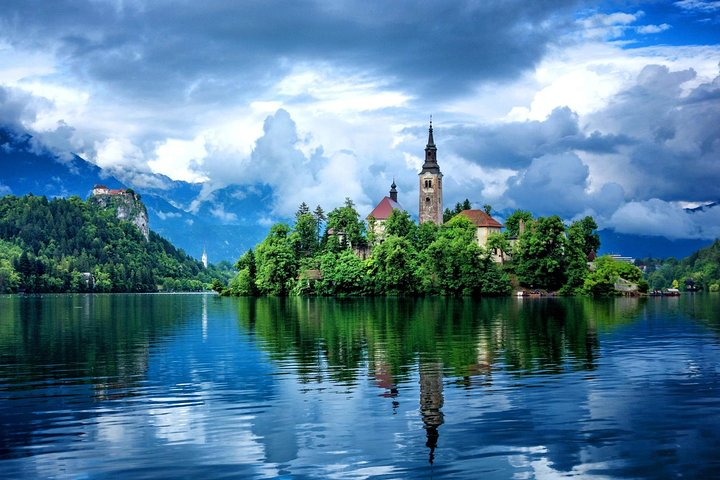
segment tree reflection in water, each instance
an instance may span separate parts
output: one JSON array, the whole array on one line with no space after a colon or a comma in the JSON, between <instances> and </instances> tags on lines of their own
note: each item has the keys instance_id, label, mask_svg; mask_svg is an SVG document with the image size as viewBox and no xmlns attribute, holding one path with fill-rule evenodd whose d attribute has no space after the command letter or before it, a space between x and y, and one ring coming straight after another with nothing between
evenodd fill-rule
<instances>
[{"instance_id":1,"label":"tree reflection in water","mask_svg":"<svg viewBox=\"0 0 720 480\"><path fill-rule=\"evenodd\" d=\"M425 434L430 463L434 463L439 437L439 427L444 423L443 377L450 377L458 388L485 388L492 385L492 371L502 369L514 375L552 374L570 370L594 370L598 346L597 331L632 320L643 306L643 302L593 301L586 299L417 299L379 298L346 299L300 298L237 299L238 320L242 328L259 337L261 345L275 360L292 364L303 383L320 383L328 380L352 391L359 384L358 376L366 370L381 391L380 396L390 399L394 414L400 404L398 387L418 374L420 387L419 412Z\"/></svg>"}]
</instances>

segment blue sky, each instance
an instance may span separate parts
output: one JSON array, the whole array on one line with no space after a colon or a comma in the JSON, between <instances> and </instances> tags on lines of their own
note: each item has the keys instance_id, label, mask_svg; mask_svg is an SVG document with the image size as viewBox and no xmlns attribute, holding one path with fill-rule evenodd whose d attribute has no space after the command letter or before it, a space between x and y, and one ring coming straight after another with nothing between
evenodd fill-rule
<instances>
[{"instance_id":1,"label":"blue sky","mask_svg":"<svg viewBox=\"0 0 720 480\"><path fill-rule=\"evenodd\" d=\"M468 198L478 207L490 202L496 210L524 208L541 215L557 213L568 221L591 213L600 225L624 233L646 233L674 238L715 238L720 236L720 208L688 215L682 207L720 200L720 2L696 0L587 2L578 0L424 2L420 1L180 2L125 0L6 1L0 15L0 122L32 134L46 148L61 155L73 151L140 188L169 188L165 177L204 184L196 203L213 201L212 192L231 184L251 189L266 183L273 191L270 220L291 215L301 201L331 209L349 195L364 215L384 196L395 177L403 205L413 213L417 211L417 173L421 165L429 118L432 113L447 205Z\"/></svg>"}]
</instances>

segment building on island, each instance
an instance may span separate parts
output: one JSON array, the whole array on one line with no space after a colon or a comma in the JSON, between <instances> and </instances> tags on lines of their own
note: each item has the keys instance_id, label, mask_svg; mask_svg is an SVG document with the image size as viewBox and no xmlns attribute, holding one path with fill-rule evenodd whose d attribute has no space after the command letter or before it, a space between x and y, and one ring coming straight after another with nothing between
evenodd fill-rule
<instances>
[{"instance_id":1,"label":"building on island","mask_svg":"<svg viewBox=\"0 0 720 480\"><path fill-rule=\"evenodd\" d=\"M431 120L428 133L428 140L425 150L425 159L419 177L419 224L430 222L440 225L443 223L443 197L442 180L443 176L437 161L437 148L434 142L433 126ZM377 241L382 241L385 233L385 222L395 209L404 211L403 207L398 203L397 192L397 187L393 179L389 195L383 198L366 218L368 222L368 231L374 233ZM485 247L490 233L501 233L503 225L483 210L468 209L458 213L471 221L476 227L476 241L479 246ZM503 256L496 253L492 258L498 262L503 262Z\"/></svg>"},{"instance_id":2,"label":"building on island","mask_svg":"<svg viewBox=\"0 0 720 480\"><path fill-rule=\"evenodd\" d=\"M368 225L368 230L372 230L375 235L377 240L382 240L385 232L385 222L390 216L394 210L404 211L404 208L398 203L397 188L394 179L389 192L389 196L385 196L366 218Z\"/></svg>"},{"instance_id":3,"label":"building on island","mask_svg":"<svg viewBox=\"0 0 720 480\"><path fill-rule=\"evenodd\" d=\"M472 210L463 210L458 215L465 217L475 225L476 229L476 240L479 246L484 247L486 246L488 237L491 233L501 233L502 225L483 210Z\"/></svg>"},{"instance_id":4,"label":"building on island","mask_svg":"<svg viewBox=\"0 0 720 480\"><path fill-rule=\"evenodd\" d=\"M434 142L433 134L432 119L429 128L428 142L425 149L425 160L419 175L419 221L421 224L427 222L432 222L438 225L442 224L443 211L442 192L442 176L437 160L437 149Z\"/></svg>"}]
</instances>

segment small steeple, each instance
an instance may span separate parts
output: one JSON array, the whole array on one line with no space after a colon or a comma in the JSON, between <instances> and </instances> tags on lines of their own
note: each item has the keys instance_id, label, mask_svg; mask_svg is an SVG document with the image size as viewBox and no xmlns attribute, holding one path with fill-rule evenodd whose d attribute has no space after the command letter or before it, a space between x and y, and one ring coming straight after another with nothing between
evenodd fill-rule
<instances>
[{"instance_id":1,"label":"small steeple","mask_svg":"<svg viewBox=\"0 0 720 480\"><path fill-rule=\"evenodd\" d=\"M427 147L435 147L433 135L432 116L432 114L430 117L429 134Z\"/></svg>"},{"instance_id":2,"label":"small steeple","mask_svg":"<svg viewBox=\"0 0 720 480\"><path fill-rule=\"evenodd\" d=\"M429 129L428 140L427 145L425 149L425 161L422 167L421 173L425 173L428 172L436 174L440 173L439 165L437 163L437 149L434 142L432 121L432 117L431 117Z\"/></svg>"},{"instance_id":3,"label":"small steeple","mask_svg":"<svg viewBox=\"0 0 720 480\"><path fill-rule=\"evenodd\" d=\"M390 199L396 202L397 202L397 187L393 177L393 181L391 185L390 192Z\"/></svg>"}]
</instances>

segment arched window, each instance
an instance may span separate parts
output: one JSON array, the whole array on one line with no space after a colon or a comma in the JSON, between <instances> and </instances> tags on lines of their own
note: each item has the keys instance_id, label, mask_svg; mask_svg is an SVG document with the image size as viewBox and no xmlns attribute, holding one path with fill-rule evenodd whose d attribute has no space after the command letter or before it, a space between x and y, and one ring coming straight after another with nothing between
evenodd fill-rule
<instances>
[{"instance_id":1,"label":"arched window","mask_svg":"<svg viewBox=\"0 0 720 480\"><path fill-rule=\"evenodd\" d=\"M426 203L429 203L430 201L430 197L426 197Z\"/></svg>"}]
</instances>

